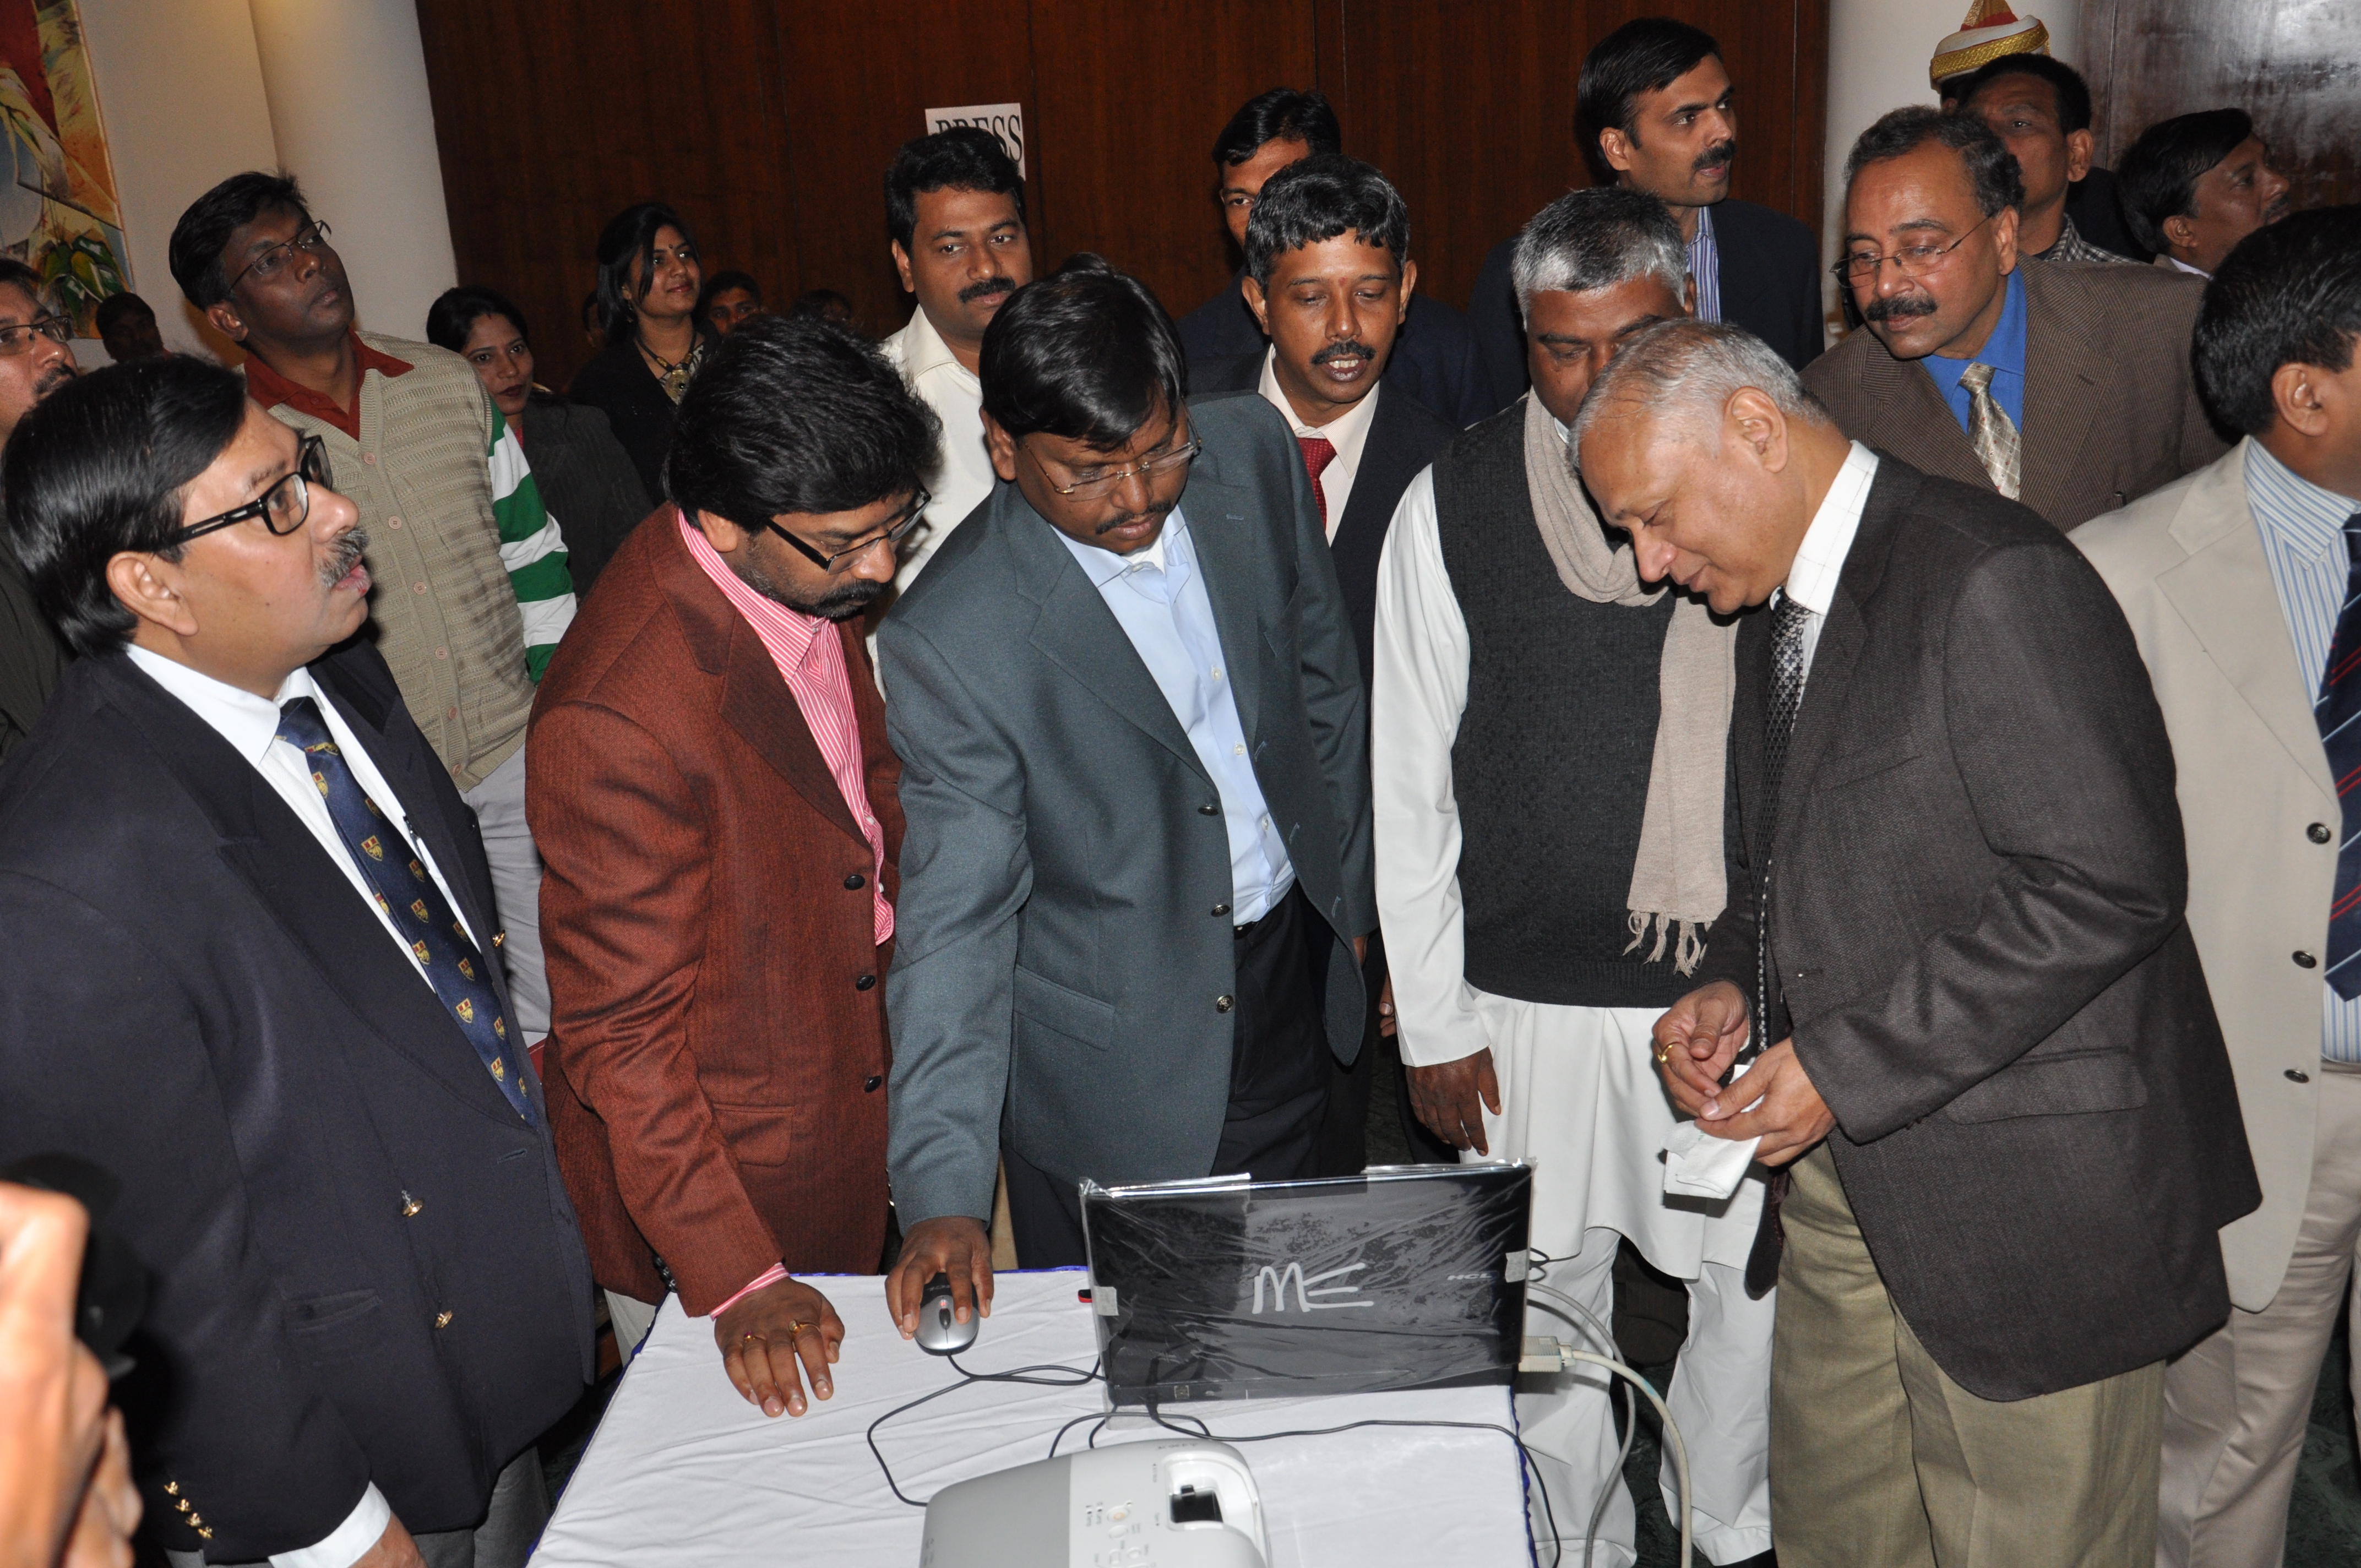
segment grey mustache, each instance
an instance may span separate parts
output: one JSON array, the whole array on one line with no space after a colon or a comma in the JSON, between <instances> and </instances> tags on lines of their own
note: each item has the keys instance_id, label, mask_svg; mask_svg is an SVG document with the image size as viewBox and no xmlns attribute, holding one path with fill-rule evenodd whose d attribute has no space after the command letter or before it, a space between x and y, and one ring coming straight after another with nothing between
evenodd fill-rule
<instances>
[{"instance_id":1,"label":"grey mustache","mask_svg":"<svg viewBox=\"0 0 2361 1568\"><path fill-rule=\"evenodd\" d=\"M332 548L331 558L320 567L321 578L324 586L332 587L345 577L361 559L368 543L365 531L359 527L355 527L340 538Z\"/></svg>"}]
</instances>

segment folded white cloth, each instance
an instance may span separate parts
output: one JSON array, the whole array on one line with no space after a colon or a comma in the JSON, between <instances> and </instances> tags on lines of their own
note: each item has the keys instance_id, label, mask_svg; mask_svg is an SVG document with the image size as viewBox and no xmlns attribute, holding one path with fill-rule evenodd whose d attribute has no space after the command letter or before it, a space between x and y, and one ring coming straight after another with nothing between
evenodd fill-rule
<instances>
[{"instance_id":1,"label":"folded white cloth","mask_svg":"<svg viewBox=\"0 0 2361 1568\"><path fill-rule=\"evenodd\" d=\"M1707 1134L1693 1119L1677 1122L1664 1137L1664 1191L1666 1195L1720 1200L1732 1196L1752 1163L1760 1138L1731 1140ZM1751 1062L1738 1069L1731 1084L1752 1066ZM1742 1109L1750 1111L1762 1102L1759 1098Z\"/></svg>"}]
</instances>

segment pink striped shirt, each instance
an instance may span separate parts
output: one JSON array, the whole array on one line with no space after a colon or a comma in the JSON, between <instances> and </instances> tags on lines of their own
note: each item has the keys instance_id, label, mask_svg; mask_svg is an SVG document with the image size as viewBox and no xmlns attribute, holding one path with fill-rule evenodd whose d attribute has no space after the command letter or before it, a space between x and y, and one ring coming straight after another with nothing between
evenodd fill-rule
<instances>
[{"instance_id":1,"label":"pink striped shirt","mask_svg":"<svg viewBox=\"0 0 2361 1568\"><path fill-rule=\"evenodd\" d=\"M675 510L682 536L693 558L756 632L797 703L817 747L873 852L874 940L882 946L895 931L894 913L885 897L882 873L884 833L867 795L862 751L841 637L833 622L800 614L754 590L741 580L697 529Z\"/></svg>"}]
</instances>

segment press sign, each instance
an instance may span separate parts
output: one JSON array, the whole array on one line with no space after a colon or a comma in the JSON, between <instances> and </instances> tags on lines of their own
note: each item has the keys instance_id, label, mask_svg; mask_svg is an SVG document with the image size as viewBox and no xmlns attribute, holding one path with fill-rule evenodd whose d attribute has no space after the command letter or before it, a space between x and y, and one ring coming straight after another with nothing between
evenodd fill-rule
<instances>
[{"instance_id":1,"label":"press sign","mask_svg":"<svg viewBox=\"0 0 2361 1568\"><path fill-rule=\"evenodd\" d=\"M1010 103L928 109L924 111L925 133L930 135L956 126L973 126L986 130L996 137L1016 164L1021 177L1027 174L1024 127L1020 104Z\"/></svg>"}]
</instances>

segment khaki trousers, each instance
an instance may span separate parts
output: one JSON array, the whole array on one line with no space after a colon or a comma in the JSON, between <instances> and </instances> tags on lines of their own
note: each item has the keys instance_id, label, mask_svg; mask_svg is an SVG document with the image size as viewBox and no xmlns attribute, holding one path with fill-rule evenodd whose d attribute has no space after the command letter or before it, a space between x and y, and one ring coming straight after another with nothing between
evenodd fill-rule
<instances>
[{"instance_id":1,"label":"khaki trousers","mask_svg":"<svg viewBox=\"0 0 2361 1568\"><path fill-rule=\"evenodd\" d=\"M1770 1452L1773 1536L1782 1568L2150 1568L2154 1561L2163 1364L2022 1401L1993 1402L1970 1395L1934 1364L1891 1301L1855 1223L1825 1145L1796 1165L1782 1212L1785 1236L1773 1354Z\"/></svg>"},{"instance_id":2,"label":"khaki trousers","mask_svg":"<svg viewBox=\"0 0 2361 1568\"><path fill-rule=\"evenodd\" d=\"M2282 1562L2290 1506L2323 1361L2339 1310L2354 1282L2356 1251L2361 1251L2361 1073L2324 1069L2320 1076L2314 1159L2305 1211L2285 1278L2271 1302L2259 1313L2233 1310L2229 1323L2170 1365L2165 1382L2164 1455L2160 1499L2158 1568L2275 1568ZM2361 1362L2356 1365L2354 1397L2361 1399Z\"/></svg>"}]
</instances>

